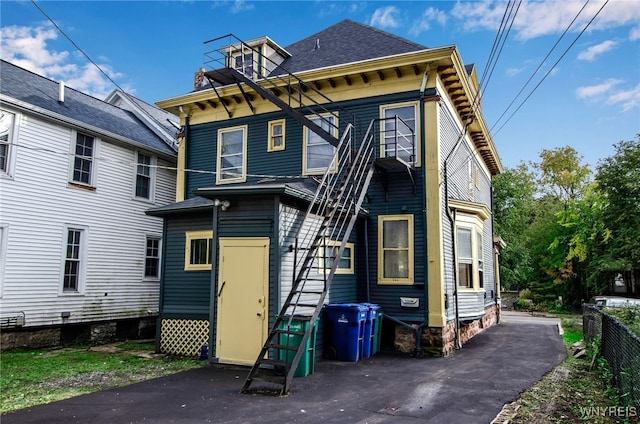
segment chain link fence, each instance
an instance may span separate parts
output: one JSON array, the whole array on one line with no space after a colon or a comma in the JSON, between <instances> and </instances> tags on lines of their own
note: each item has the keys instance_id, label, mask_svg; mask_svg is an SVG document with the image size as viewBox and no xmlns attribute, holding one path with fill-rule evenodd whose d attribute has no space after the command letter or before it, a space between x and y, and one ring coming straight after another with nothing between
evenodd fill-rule
<instances>
[{"instance_id":1,"label":"chain link fence","mask_svg":"<svg viewBox=\"0 0 640 424\"><path fill-rule=\"evenodd\" d=\"M583 308L583 331L585 342L589 343L600 340L600 352L610 365L613 374L614 384L617 388L623 402L640 408L640 338L633 333L614 318L593 305L585 304Z\"/></svg>"}]
</instances>

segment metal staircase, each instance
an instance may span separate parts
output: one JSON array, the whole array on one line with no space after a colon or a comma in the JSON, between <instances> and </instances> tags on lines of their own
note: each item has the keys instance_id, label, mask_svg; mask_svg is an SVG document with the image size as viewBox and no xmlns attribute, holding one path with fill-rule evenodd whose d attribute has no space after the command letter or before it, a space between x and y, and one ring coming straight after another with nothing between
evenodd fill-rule
<instances>
[{"instance_id":1,"label":"metal staircase","mask_svg":"<svg viewBox=\"0 0 640 424\"><path fill-rule=\"evenodd\" d=\"M305 82L285 69L277 62L256 48L256 41L245 42L230 34L206 42L215 48L206 54L206 64L215 68L205 73L204 77L209 81L209 85L215 92L230 118L233 114L219 94L218 88L235 83L239 88L242 96L252 111L255 110L253 103L255 99L243 88L243 83L250 87L263 98L268 100L335 147L338 147L338 112L345 114L342 118L355 124L355 116L336 106L334 102L313 85ZM323 104L334 105L330 110Z\"/></svg>"},{"instance_id":2,"label":"metal staircase","mask_svg":"<svg viewBox=\"0 0 640 424\"><path fill-rule=\"evenodd\" d=\"M268 100L335 147L333 157L320 181L304 216L299 222L294 245L290 248L294 255L294 276L289 293L274 321L268 336L241 390L243 394L258 389L281 394L288 393L296 370L302 358L324 304L328 291L353 228L359 215L363 213L362 204L375 171L385 172L389 166L389 157L394 156L399 160L398 145L406 145L407 134L413 139L413 131L396 116L393 125L395 136L392 147L383 144L385 160L376 165L376 150L388 125L382 125L379 119L372 120L364 136L358 144L355 116L339 107L312 85L306 83L287 71L254 48L255 42L245 43L230 34L210 41L215 42L225 40L222 46L206 55L219 67L203 74L231 118L232 114L219 94L218 88L236 83L244 99L252 110L254 98L245 90L245 86L251 87L255 93ZM336 137L339 110L343 121L349 121L340 139ZM304 331L293 322L305 321ZM413 150L403 156L416 157ZM402 161L403 165L412 169L412 165Z\"/></svg>"},{"instance_id":3,"label":"metal staircase","mask_svg":"<svg viewBox=\"0 0 640 424\"><path fill-rule=\"evenodd\" d=\"M358 148L354 150L352 134L353 126L349 124L340 141L333 159L336 171L325 173L298 229L294 252L304 252L295 261L295 277L291 290L278 315L263 347L242 388L242 392L247 392L254 383L261 382L263 387L284 394L288 392L295 372L301 360L337 268L339 261L358 216L368 187L374 172L374 149L373 136L367 136ZM292 327L293 320L307 320L308 324L304 332ZM326 247L329 240L338 241L337 250L328 255ZM281 344L282 340L286 341L293 337L301 341L296 345ZM372 135L373 121L366 133ZM291 355L286 352L296 353Z\"/></svg>"}]
</instances>

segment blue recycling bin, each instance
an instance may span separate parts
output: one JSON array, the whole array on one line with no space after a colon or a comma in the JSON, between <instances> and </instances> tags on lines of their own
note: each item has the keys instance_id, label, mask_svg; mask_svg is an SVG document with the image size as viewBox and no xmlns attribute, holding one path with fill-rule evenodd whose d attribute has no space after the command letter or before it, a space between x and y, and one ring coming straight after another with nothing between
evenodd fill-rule
<instances>
[{"instance_id":1,"label":"blue recycling bin","mask_svg":"<svg viewBox=\"0 0 640 424\"><path fill-rule=\"evenodd\" d=\"M326 307L326 320L329 336L329 344L328 349L334 349L336 359L342 361L357 362L361 357L363 348L365 325L369 307L359 304L344 303L346 304L328 304Z\"/></svg>"},{"instance_id":2,"label":"blue recycling bin","mask_svg":"<svg viewBox=\"0 0 640 424\"><path fill-rule=\"evenodd\" d=\"M379 326L377 321L380 307L379 305L370 303L361 304L367 308L367 317L365 322L363 340L362 358L367 358L378 352L379 340L378 330Z\"/></svg>"}]
</instances>

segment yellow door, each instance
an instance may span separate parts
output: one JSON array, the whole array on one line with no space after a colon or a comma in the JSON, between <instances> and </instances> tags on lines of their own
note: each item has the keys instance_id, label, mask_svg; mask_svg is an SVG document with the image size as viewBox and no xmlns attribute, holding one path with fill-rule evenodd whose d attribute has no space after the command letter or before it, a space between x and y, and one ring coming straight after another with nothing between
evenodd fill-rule
<instances>
[{"instance_id":1,"label":"yellow door","mask_svg":"<svg viewBox=\"0 0 640 424\"><path fill-rule=\"evenodd\" d=\"M269 249L269 238L220 238L220 255L218 288L216 354L220 363L254 364L268 334L268 317Z\"/></svg>"}]
</instances>

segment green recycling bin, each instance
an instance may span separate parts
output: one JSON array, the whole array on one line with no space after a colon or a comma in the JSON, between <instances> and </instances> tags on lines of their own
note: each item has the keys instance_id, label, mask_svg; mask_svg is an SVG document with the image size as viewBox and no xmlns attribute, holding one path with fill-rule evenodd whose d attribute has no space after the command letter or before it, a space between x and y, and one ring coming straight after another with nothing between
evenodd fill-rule
<instances>
[{"instance_id":1,"label":"green recycling bin","mask_svg":"<svg viewBox=\"0 0 640 424\"><path fill-rule=\"evenodd\" d=\"M305 345L303 354L294 375L296 377L304 377L313 373L315 369L315 349L317 328L315 324ZM279 330L286 330L289 326L289 331L302 332L306 332L309 327L310 322L309 317L302 316L298 317L294 315L289 325L289 317L285 318L279 325ZM302 340L303 336L296 334L279 334L279 345L298 347ZM280 349L279 354L279 360L291 363L295 356L296 352L288 349Z\"/></svg>"}]
</instances>

